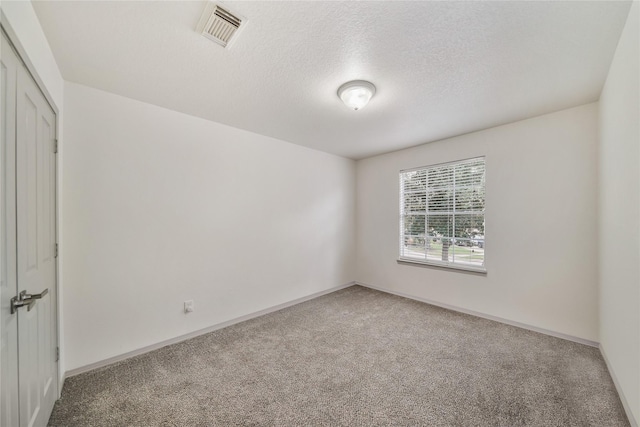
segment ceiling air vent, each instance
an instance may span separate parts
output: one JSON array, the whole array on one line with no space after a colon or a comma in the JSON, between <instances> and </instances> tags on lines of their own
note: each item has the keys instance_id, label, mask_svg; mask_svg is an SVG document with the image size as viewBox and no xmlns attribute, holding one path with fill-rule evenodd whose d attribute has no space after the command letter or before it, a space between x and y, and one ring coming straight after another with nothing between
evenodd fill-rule
<instances>
[{"instance_id":1,"label":"ceiling air vent","mask_svg":"<svg viewBox=\"0 0 640 427\"><path fill-rule=\"evenodd\" d=\"M232 13L227 9L220 6L212 2L208 2L198 24L197 29L203 36L219 44L224 47L228 47L237 35L242 25L246 25L246 19Z\"/></svg>"}]
</instances>

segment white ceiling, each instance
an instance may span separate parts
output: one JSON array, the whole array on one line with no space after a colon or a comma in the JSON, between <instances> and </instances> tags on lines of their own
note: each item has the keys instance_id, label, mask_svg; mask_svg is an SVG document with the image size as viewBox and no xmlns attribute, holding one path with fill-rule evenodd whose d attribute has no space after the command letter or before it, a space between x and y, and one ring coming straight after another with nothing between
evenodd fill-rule
<instances>
[{"instance_id":1,"label":"white ceiling","mask_svg":"<svg viewBox=\"0 0 640 427\"><path fill-rule=\"evenodd\" d=\"M248 18L247 25L228 51L194 32L205 1L106 1L35 1L34 7L65 79L243 129L347 157L362 158L522 119L597 100L629 9L630 2L600 1L592 2L515 1L509 2L369 2L297 1L223 2L229 9ZM377 94L366 108L353 112L343 105L335 93L342 83L355 79L366 79L377 85Z\"/></svg>"}]
</instances>

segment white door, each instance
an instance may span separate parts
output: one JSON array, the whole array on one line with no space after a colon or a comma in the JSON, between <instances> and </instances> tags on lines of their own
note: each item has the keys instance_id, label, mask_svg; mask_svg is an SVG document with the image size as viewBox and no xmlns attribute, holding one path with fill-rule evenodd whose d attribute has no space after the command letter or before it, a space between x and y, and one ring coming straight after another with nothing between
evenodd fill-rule
<instances>
[{"instance_id":1,"label":"white door","mask_svg":"<svg viewBox=\"0 0 640 427\"><path fill-rule=\"evenodd\" d=\"M18 426L37 426L46 425L57 396L57 362L56 291L55 179L56 175L55 134L55 114L24 65L18 61L15 91L15 138L5 140L5 147L15 143L15 159L6 158L8 162L15 161L15 198L15 246L6 248L7 252L14 251L17 285L13 314L9 314L2 327L17 320L17 341L7 341L7 352L16 347L18 352L17 388L12 394L18 397ZM13 51L9 52L4 48L8 43L3 36L2 56L16 56ZM3 396L3 403L13 398ZM7 316L3 305L3 319Z\"/></svg>"},{"instance_id":2,"label":"white door","mask_svg":"<svg viewBox=\"0 0 640 427\"><path fill-rule=\"evenodd\" d=\"M16 193L15 172L15 105L17 82L17 71L20 65L18 58L12 51L3 34L0 55L0 160L0 194L2 206L0 214L0 316L0 426L17 426L19 409L18 400L18 335L17 316L10 312L11 298L17 295L16 256L16 208L15 197Z\"/></svg>"}]
</instances>

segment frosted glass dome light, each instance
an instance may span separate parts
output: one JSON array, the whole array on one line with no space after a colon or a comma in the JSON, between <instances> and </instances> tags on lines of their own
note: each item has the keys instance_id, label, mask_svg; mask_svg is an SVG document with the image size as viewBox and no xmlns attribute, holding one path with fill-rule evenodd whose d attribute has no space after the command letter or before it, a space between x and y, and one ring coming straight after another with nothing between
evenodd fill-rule
<instances>
[{"instance_id":1,"label":"frosted glass dome light","mask_svg":"<svg viewBox=\"0 0 640 427\"><path fill-rule=\"evenodd\" d=\"M354 110L358 110L366 106L377 90L374 85L368 81L358 80L354 81L351 81L344 84L338 89L338 95L345 104L348 107Z\"/></svg>"}]
</instances>

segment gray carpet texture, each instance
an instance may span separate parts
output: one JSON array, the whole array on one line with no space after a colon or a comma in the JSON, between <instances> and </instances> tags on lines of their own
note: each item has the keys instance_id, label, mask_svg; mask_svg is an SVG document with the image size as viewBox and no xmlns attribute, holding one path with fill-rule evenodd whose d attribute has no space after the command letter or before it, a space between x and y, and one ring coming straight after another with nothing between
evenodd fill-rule
<instances>
[{"instance_id":1,"label":"gray carpet texture","mask_svg":"<svg viewBox=\"0 0 640 427\"><path fill-rule=\"evenodd\" d=\"M50 426L509 426L629 426L617 392L598 349L354 285L334 293L83 374L68 378L50 419Z\"/></svg>"}]
</instances>

